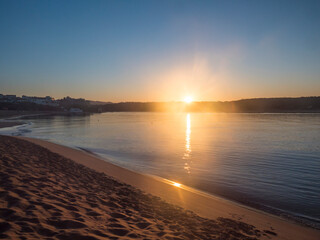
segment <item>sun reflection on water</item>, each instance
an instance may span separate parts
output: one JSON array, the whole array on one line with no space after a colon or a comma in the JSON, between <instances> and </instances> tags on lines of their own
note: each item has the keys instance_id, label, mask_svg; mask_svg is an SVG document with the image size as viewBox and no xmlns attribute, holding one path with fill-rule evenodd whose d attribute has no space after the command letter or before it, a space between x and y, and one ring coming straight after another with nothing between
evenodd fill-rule
<instances>
[{"instance_id":1,"label":"sun reflection on water","mask_svg":"<svg viewBox=\"0 0 320 240\"><path fill-rule=\"evenodd\" d=\"M191 121L190 114L189 112L186 116L186 129L185 146L185 150L183 158L185 161L184 168L189 175L191 171L190 165L190 161L191 147L190 141L192 139L190 138L191 134Z\"/></svg>"}]
</instances>

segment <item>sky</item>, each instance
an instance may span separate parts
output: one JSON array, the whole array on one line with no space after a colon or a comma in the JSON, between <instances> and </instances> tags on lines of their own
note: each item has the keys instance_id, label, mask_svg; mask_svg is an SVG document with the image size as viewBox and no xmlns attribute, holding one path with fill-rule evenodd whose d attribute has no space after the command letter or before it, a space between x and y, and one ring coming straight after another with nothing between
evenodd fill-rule
<instances>
[{"instance_id":1,"label":"sky","mask_svg":"<svg viewBox=\"0 0 320 240\"><path fill-rule=\"evenodd\" d=\"M45 0L33 1L0 0L0 93L7 94L45 96L49 95L58 98L68 96L93 100L118 102L123 101L179 101L189 96L198 101L226 101L246 98L277 97L320 96L320 1L286 1L282 0L270 1L237 1L139 0L125 0L51 1Z\"/></svg>"}]
</instances>

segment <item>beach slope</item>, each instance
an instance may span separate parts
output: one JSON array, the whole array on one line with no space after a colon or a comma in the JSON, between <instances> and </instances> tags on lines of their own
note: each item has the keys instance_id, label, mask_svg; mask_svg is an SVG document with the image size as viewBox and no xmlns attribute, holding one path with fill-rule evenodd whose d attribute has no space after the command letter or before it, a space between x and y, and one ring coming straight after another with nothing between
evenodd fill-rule
<instances>
[{"instance_id":1,"label":"beach slope","mask_svg":"<svg viewBox=\"0 0 320 240\"><path fill-rule=\"evenodd\" d=\"M318 239L319 235L318 231L287 222L281 219L238 206L232 203L218 198L214 198L184 189L175 187L165 182L115 166L87 153L44 141L33 139L24 140L16 138L0 136L0 238L11 239L19 239L23 237L27 239L140 239L146 238L151 239ZM262 219L255 224L247 223L259 217ZM179 206L192 210L199 215L184 209ZM135 187L139 188L154 195L147 194ZM245 215L239 215L240 208ZM194 209L190 206L191 202L195 205ZM257 215L250 218L250 214Z\"/></svg>"}]
</instances>

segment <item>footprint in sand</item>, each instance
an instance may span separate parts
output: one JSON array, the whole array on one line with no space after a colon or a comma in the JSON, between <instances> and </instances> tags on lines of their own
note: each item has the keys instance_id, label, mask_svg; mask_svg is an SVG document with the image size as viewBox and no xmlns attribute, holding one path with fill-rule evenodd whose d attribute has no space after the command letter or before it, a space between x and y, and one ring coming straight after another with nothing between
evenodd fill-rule
<instances>
[{"instance_id":1,"label":"footprint in sand","mask_svg":"<svg viewBox=\"0 0 320 240\"><path fill-rule=\"evenodd\" d=\"M113 224L109 224L108 227L113 228L124 228L126 227L122 225L117 223L111 223Z\"/></svg>"},{"instance_id":2,"label":"footprint in sand","mask_svg":"<svg viewBox=\"0 0 320 240\"><path fill-rule=\"evenodd\" d=\"M126 218L127 216L123 214L119 213L111 213L110 215L114 218Z\"/></svg>"},{"instance_id":3,"label":"footprint in sand","mask_svg":"<svg viewBox=\"0 0 320 240\"><path fill-rule=\"evenodd\" d=\"M88 234L83 235L79 233L75 233L74 232L70 233L63 233L56 236L58 239L63 240L68 240L72 239L81 240L98 240L98 238L92 236L86 235Z\"/></svg>"},{"instance_id":4,"label":"footprint in sand","mask_svg":"<svg viewBox=\"0 0 320 240\"><path fill-rule=\"evenodd\" d=\"M48 220L47 222L48 224L53 226L59 229L72 229L85 228L88 226L80 222L71 220Z\"/></svg>"},{"instance_id":5,"label":"footprint in sand","mask_svg":"<svg viewBox=\"0 0 320 240\"><path fill-rule=\"evenodd\" d=\"M141 222L137 224L137 228L138 226L140 229L144 229L151 225L150 223L145 222Z\"/></svg>"},{"instance_id":6,"label":"footprint in sand","mask_svg":"<svg viewBox=\"0 0 320 240\"><path fill-rule=\"evenodd\" d=\"M129 231L125 229L115 228L111 229L113 228L107 230L109 231L109 232L115 235L120 236L124 236L128 234L129 232Z\"/></svg>"},{"instance_id":7,"label":"footprint in sand","mask_svg":"<svg viewBox=\"0 0 320 240\"><path fill-rule=\"evenodd\" d=\"M96 216L101 216L101 214L94 211L88 211L86 214L86 215L91 216L98 217Z\"/></svg>"},{"instance_id":8,"label":"footprint in sand","mask_svg":"<svg viewBox=\"0 0 320 240\"><path fill-rule=\"evenodd\" d=\"M11 224L7 222L0 222L0 232L1 234L9 230L10 228L11 230Z\"/></svg>"}]
</instances>

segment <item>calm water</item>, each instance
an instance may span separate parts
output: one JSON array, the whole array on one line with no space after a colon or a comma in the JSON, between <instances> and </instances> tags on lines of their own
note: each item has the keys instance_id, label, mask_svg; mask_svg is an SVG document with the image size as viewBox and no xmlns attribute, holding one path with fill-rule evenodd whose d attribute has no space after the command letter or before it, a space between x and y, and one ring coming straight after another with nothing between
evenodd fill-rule
<instances>
[{"instance_id":1,"label":"calm water","mask_svg":"<svg viewBox=\"0 0 320 240\"><path fill-rule=\"evenodd\" d=\"M76 116L72 117L56 116L48 118L30 119L31 125L16 128L8 134L20 135L45 139L73 147L79 147L87 149L109 159L116 164L133 170L166 178L258 208L305 222L319 228L320 224L320 114L225 114L203 113L178 114L160 113L105 113L88 116Z\"/></svg>"}]
</instances>

